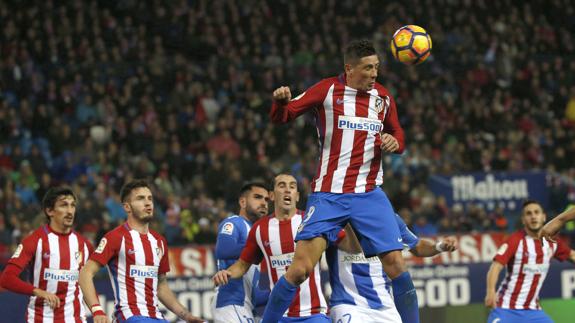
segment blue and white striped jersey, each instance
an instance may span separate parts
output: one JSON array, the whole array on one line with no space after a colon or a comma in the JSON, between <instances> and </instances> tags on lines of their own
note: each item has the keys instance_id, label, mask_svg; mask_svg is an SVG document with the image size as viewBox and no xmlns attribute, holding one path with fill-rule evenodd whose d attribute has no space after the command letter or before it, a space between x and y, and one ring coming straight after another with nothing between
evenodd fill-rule
<instances>
[{"instance_id":1,"label":"blue and white striped jersey","mask_svg":"<svg viewBox=\"0 0 575 323\"><path fill-rule=\"evenodd\" d=\"M363 253L351 254L338 249L336 245L331 245L326 252L326 258L329 268L332 293L330 300L330 306L335 306L341 304L346 304L375 309L394 306L393 300L390 293L391 283L384 271L380 261L377 256L366 259ZM396 213L396 219L400 230L402 242L406 248L412 249L417 245L419 238L409 230L403 220Z\"/></svg>"}]
</instances>

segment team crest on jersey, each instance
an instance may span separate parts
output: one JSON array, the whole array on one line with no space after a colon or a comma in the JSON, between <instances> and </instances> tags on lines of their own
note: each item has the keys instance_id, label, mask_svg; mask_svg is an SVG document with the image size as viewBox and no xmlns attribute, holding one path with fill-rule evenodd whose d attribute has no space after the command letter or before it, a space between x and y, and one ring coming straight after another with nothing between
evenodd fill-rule
<instances>
[{"instance_id":1,"label":"team crest on jersey","mask_svg":"<svg viewBox=\"0 0 575 323\"><path fill-rule=\"evenodd\" d=\"M228 222L229 223L224 224L224 225L221 230L221 233L224 234L230 235L232 234L234 229L234 225L233 224Z\"/></svg>"},{"instance_id":2,"label":"team crest on jersey","mask_svg":"<svg viewBox=\"0 0 575 323\"><path fill-rule=\"evenodd\" d=\"M378 96L375 102L375 108L377 113L380 113L388 108L390 104L390 100L389 96L384 96L383 98L379 97Z\"/></svg>"},{"instance_id":3,"label":"team crest on jersey","mask_svg":"<svg viewBox=\"0 0 575 323\"><path fill-rule=\"evenodd\" d=\"M75 258L77 263L81 263L82 259L83 259L83 255L81 251L77 251L75 254Z\"/></svg>"},{"instance_id":4,"label":"team crest on jersey","mask_svg":"<svg viewBox=\"0 0 575 323\"><path fill-rule=\"evenodd\" d=\"M162 250L158 247L156 247L156 253L159 258L163 257L162 256Z\"/></svg>"},{"instance_id":5,"label":"team crest on jersey","mask_svg":"<svg viewBox=\"0 0 575 323\"><path fill-rule=\"evenodd\" d=\"M21 244L19 244L16 249L12 257L13 258L18 258L20 255L23 249L23 245Z\"/></svg>"},{"instance_id":6,"label":"team crest on jersey","mask_svg":"<svg viewBox=\"0 0 575 323\"><path fill-rule=\"evenodd\" d=\"M96 250L95 249L95 253L101 253L103 252L105 248L107 243L107 239L106 238L102 238Z\"/></svg>"}]
</instances>

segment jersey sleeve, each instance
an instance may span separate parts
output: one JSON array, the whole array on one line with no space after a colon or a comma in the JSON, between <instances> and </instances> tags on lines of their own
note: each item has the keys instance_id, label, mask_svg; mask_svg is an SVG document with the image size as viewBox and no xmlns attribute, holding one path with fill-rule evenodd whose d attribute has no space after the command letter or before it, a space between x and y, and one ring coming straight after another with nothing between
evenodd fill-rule
<instances>
[{"instance_id":1,"label":"jersey sleeve","mask_svg":"<svg viewBox=\"0 0 575 323\"><path fill-rule=\"evenodd\" d=\"M562 261L568 260L571 252L571 250L569 247L563 240L559 239L558 238L557 243L558 245L555 253L554 256L557 260Z\"/></svg>"},{"instance_id":2,"label":"jersey sleeve","mask_svg":"<svg viewBox=\"0 0 575 323\"><path fill-rule=\"evenodd\" d=\"M286 123L315 108L322 105L329 87L329 82L324 80L317 83L299 95L292 99L286 104L279 103L274 100L270 112L270 117L273 123Z\"/></svg>"},{"instance_id":3,"label":"jersey sleeve","mask_svg":"<svg viewBox=\"0 0 575 323\"><path fill-rule=\"evenodd\" d=\"M395 214L397 224L399 228L400 234L404 245L405 245L410 249L411 249L415 248L419 241L419 238L412 232L409 229L401 217L397 214Z\"/></svg>"},{"instance_id":4,"label":"jersey sleeve","mask_svg":"<svg viewBox=\"0 0 575 323\"><path fill-rule=\"evenodd\" d=\"M256 232L259 225L255 224L251 229L248 235L247 241L245 246L241 252L240 259L248 263L257 264L261 262L263 258L263 254L261 250L257 244L256 237Z\"/></svg>"},{"instance_id":5,"label":"jersey sleeve","mask_svg":"<svg viewBox=\"0 0 575 323\"><path fill-rule=\"evenodd\" d=\"M17 248L11 258L9 259L8 264L13 264L23 270L28 265L30 261L34 258L37 245L40 237L36 234L32 234L23 240L22 243L17 246Z\"/></svg>"},{"instance_id":6,"label":"jersey sleeve","mask_svg":"<svg viewBox=\"0 0 575 323\"><path fill-rule=\"evenodd\" d=\"M234 222L230 219L225 219L220 225L218 229L216 245L215 250L216 259L234 260L238 259L241 253L243 248L243 244L241 243L242 231L243 228L239 225L234 224ZM242 234L245 236L245 233Z\"/></svg>"},{"instance_id":7,"label":"jersey sleeve","mask_svg":"<svg viewBox=\"0 0 575 323\"><path fill-rule=\"evenodd\" d=\"M120 238L118 233L114 230L115 231L108 232L101 240L97 248L91 255L89 259L93 260L97 262L102 266L106 266L112 257L118 254L120 247Z\"/></svg>"},{"instance_id":8,"label":"jersey sleeve","mask_svg":"<svg viewBox=\"0 0 575 323\"><path fill-rule=\"evenodd\" d=\"M493 260L498 262L503 265L507 265L510 260L514 255L518 247L520 240L516 234L513 234L500 246L496 254L493 259Z\"/></svg>"},{"instance_id":9,"label":"jersey sleeve","mask_svg":"<svg viewBox=\"0 0 575 323\"><path fill-rule=\"evenodd\" d=\"M397 151L395 151L396 154L400 154L404 152L405 148L405 138L404 131L400 124L396 105L395 101L391 95L389 95L389 108L384 120L384 132L385 132L391 135L398 141L399 147Z\"/></svg>"},{"instance_id":10,"label":"jersey sleeve","mask_svg":"<svg viewBox=\"0 0 575 323\"><path fill-rule=\"evenodd\" d=\"M158 272L159 270L159 274L165 274L169 272L170 270L169 260L168 249L167 241L163 237L161 238L162 258L161 256Z\"/></svg>"}]
</instances>

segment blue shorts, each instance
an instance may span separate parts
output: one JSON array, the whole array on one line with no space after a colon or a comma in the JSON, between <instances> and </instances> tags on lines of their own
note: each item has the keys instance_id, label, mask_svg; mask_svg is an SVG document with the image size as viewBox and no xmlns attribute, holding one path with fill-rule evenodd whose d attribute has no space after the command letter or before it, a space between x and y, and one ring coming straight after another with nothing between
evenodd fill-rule
<instances>
[{"instance_id":1,"label":"blue shorts","mask_svg":"<svg viewBox=\"0 0 575 323\"><path fill-rule=\"evenodd\" d=\"M532 323L553 323L553 320L542 310L518 310L508 309L496 308L491 311L487 323L523 323L527 322Z\"/></svg>"},{"instance_id":2,"label":"blue shorts","mask_svg":"<svg viewBox=\"0 0 575 323\"><path fill-rule=\"evenodd\" d=\"M277 323L327 323L331 323L331 319L325 315L323 314L315 314L317 315L313 315L306 317L284 317Z\"/></svg>"},{"instance_id":3,"label":"blue shorts","mask_svg":"<svg viewBox=\"0 0 575 323\"><path fill-rule=\"evenodd\" d=\"M169 323L168 321L164 319L160 319L143 316L133 316L124 321L120 321L118 322L127 323Z\"/></svg>"},{"instance_id":4,"label":"blue shorts","mask_svg":"<svg viewBox=\"0 0 575 323\"><path fill-rule=\"evenodd\" d=\"M366 257L370 257L390 251L403 249L403 244L393 208L386 194L378 187L368 193L349 193L343 194L320 192L312 193L308 198L306 213L294 241L307 240L323 235L331 244L337 240L337 235L349 221L351 224L360 242Z\"/></svg>"}]
</instances>

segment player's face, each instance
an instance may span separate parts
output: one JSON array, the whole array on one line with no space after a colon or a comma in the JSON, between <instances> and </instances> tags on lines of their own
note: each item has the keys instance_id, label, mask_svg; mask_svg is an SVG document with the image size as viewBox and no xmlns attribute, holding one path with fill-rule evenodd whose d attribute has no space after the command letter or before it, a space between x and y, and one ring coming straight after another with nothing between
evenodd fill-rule
<instances>
[{"instance_id":1,"label":"player's face","mask_svg":"<svg viewBox=\"0 0 575 323\"><path fill-rule=\"evenodd\" d=\"M377 55L373 55L362 57L356 64L346 64L345 67L347 78L347 82L350 87L360 90L364 91L368 91L374 88L376 80L378 74L379 64L379 60Z\"/></svg>"},{"instance_id":2,"label":"player's face","mask_svg":"<svg viewBox=\"0 0 575 323\"><path fill-rule=\"evenodd\" d=\"M242 208L245 208L245 211L248 217L251 221L255 221L259 218L268 214L269 193L266 189L259 187L253 187L245 196L240 199L240 204Z\"/></svg>"},{"instance_id":3,"label":"player's face","mask_svg":"<svg viewBox=\"0 0 575 323\"><path fill-rule=\"evenodd\" d=\"M127 200L124 204L124 208L126 212L137 220L144 223L150 223L153 217L153 211L154 207L153 198L152 194L149 188L145 187L135 188L135 189L131 191L130 195Z\"/></svg>"},{"instance_id":4,"label":"player's face","mask_svg":"<svg viewBox=\"0 0 575 323\"><path fill-rule=\"evenodd\" d=\"M526 229L533 232L537 232L541 229L545 222L546 216L541 206L535 203L532 203L525 206L522 213L522 223Z\"/></svg>"},{"instance_id":5,"label":"player's face","mask_svg":"<svg viewBox=\"0 0 575 323\"><path fill-rule=\"evenodd\" d=\"M296 180L293 176L289 175L279 175L275 178L274 185L274 189L272 193L272 199L274 202L274 206L276 210L282 209L286 212L296 209L296 205L299 200L299 194Z\"/></svg>"},{"instance_id":6,"label":"player's face","mask_svg":"<svg viewBox=\"0 0 575 323\"><path fill-rule=\"evenodd\" d=\"M50 225L55 231L64 233L67 232L72 228L74 221L76 209L76 201L74 197L70 195L63 195L59 196L55 202L54 207L46 210L46 212L50 218Z\"/></svg>"}]
</instances>

